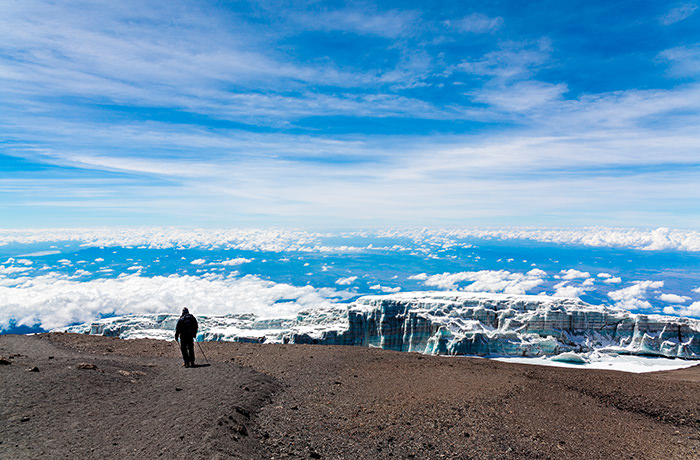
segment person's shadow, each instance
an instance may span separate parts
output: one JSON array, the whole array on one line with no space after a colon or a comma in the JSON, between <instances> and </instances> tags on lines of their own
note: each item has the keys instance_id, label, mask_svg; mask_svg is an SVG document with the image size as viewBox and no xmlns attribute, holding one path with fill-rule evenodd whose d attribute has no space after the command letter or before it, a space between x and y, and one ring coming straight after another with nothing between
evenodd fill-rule
<instances>
[{"instance_id":1,"label":"person's shadow","mask_svg":"<svg viewBox=\"0 0 700 460\"><path fill-rule=\"evenodd\" d=\"M192 367L196 368L203 367L208 367L212 364L207 363L205 364L194 364L193 366L189 366Z\"/></svg>"}]
</instances>

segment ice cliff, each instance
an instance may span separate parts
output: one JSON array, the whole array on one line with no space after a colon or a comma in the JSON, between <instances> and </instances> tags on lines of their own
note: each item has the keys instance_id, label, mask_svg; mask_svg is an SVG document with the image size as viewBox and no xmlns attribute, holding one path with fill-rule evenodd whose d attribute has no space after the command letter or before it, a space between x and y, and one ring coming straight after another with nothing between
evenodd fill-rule
<instances>
[{"instance_id":1,"label":"ice cliff","mask_svg":"<svg viewBox=\"0 0 700 460\"><path fill-rule=\"evenodd\" d=\"M638 314L606 306L591 305L576 299L551 297L481 293L443 292L414 292L388 295L362 297L353 303L300 311L295 318L261 319L254 315L198 316L200 324L199 340L247 341L273 343L302 343L370 346L393 350L446 355L512 356L569 356L573 353L597 352L691 359L700 359L700 321L681 317ZM111 318L63 329L72 332L132 338L145 337L172 339L177 315L140 315Z\"/></svg>"}]
</instances>

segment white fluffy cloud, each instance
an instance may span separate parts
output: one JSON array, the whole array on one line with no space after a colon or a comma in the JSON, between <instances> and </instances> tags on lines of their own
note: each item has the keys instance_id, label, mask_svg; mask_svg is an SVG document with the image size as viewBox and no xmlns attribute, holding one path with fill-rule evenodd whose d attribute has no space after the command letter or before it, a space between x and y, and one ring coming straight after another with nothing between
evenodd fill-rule
<instances>
[{"instance_id":1,"label":"white fluffy cloud","mask_svg":"<svg viewBox=\"0 0 700 460\"><path fill-rule=\"evenodd\" d=\"M650 293L664 286L664 281L648 281L637 281L631 286L618 290L609 292L607 296L616 302L616 306L627 309L632 310L638 309L643 310L648 310L653 308L647 299Z\"/></svg>"},{"instance_id":2,"label":"white fluffy cloud","mask_svg":"<svg viewBox=\"0 0 700 460\"><path fill-rule=\"evenodd\" d=\"M665 293L658 296L659 300L669 303L679 304L683 304L692 299L686 296L682 296L675 294L671 294Z\"/></svg>"},{"instance_id":3,"label":"white fluffy cloud","mask_svg":"<svg viewBox=\"0 0 700 460\"><path fill-rule=\"evenodd\" d=\"M590 273L586 272L579 271L575 269L570 269L566 270L562 270L560 275L554 277L559 278L566 280L571 280L580 278L585 279L590 277Z\"/></svg>"},{"instance_id":4,"label":"white fluffy cloud","mask_svg":"<svg viewBox=\"0 0 700 460\"><path fill-rule=\"evenodd\" d=\"M237 258L224 260L220 262L212 262L211 265L216 265L233 266L251 262L252 260L253 259L244 258L241 257Z\"/></svg>"},{"instance_id":5,"label":"white fluffy cloud","mask_svg":"<svg viewBox=\"0 0 700 460\"><path fill-rule=\"evenodd\" d=\"M23 272L30 270L30 268L29 267L25 267L11 266L0 265L0 275L6 275L15 274Z\"/></svg>"},{"instance_id":6,"label":"white fluffy cloud","mask_svg":"<svg viewBox=\"0 0 700 460\"><path fill-rule=\"evenodd\" d=\"M254 276L234 277L208 274L200 277L172 275L168 276L144 277L138 274L124 275L114 279L98 279L80 283L67 276L52 273L32 278L11 278L0 277L0 308L3 312L0 329L8 328L10 319L15 320L18 325L38 325L46 329L94 320L105 314L173 313L186 305L196 314L207 314L254 313L264 317L278 317L292 315L302 308L325 305L330 301L348 298L354 294L327 288L318 289L311 286L296 286L264 280Z\"/></svg>"},{"instance_id":7,"label":"white fluffy cloud","mask_svg":"<svg viewBox=\"0 0 700 460\"><path fill-rule=\"evenodd\" d=\"M611 284L616 284L621 282L623 280L619 277L613 277L604 281L604 283Z\"/></svg>"},{"instance_id":8,"label":"white fluffy cloud","mask_svg":"<svg viewBox=\"0 0 700 460\"><path fill-rule=\"evenodd\" d=\"M351 276L344 278L340 278L335 281L335 284L342 285L350 285L356 281L358 277L356 276Z\"/></svg>"},{"instance_id":9,"label":"white fluffy cloud","mask_svg":"<svg viewBox=\"0 0 700 460\"><path fill-rule=\"evenodd\" d=\"M689 316L696 317L700 317L700 302L694 302L688 306L668 306L663 309L664 314L674 315Z\"/></svg>"},{"instance_id":10,"label":"white fluffy cloud","mask_svg":"<svg viewBox=\"0 0 700 460\"><path fill-rule=\"evenodd\" d=\"M528 291L543 283L542 275L543 271L538 269L534 269L526 273L514 273L503 270L496 271L486 270L471 272L446 273L429 276L425 273L412 276L408 279L423 280L425 285L447 290L460 290L474 292L500 292L512 294L524 294ZM459 283L469 282L471 284L459 287Z\"/></svg>"},{"instance_id":11,"label":"white fluffy cloud","mask_svg":"<svg viewBox=\"0 0 700 460\"><path fill-rule=\"evenodd\" d=\"M553 296L558 297L578 298L591 288L584 286L577 286L569 285L568 280L563 282L559 283L554 286L555 290Z\"/></svg>"},{"instance_id":12,"label":"white fluffy cloud","mask_svg":"<svg viewBox=\"0 0 700 460\"><path fill-rule=\"evenodd\" d=\"M401 291L401 287L394 287L382 286L381 284L377 284L375 285L369 286L369 289L376 290L378 290L385 293L396 293L400 291Z\"/></svg>"}]
</instances>

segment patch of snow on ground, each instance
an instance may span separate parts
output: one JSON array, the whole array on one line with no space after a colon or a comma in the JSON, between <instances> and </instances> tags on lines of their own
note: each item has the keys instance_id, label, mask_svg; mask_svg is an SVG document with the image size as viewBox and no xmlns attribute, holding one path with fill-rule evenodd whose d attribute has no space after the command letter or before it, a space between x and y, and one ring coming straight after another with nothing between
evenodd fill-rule
<instances>
[{"instance_id":1,"label":"patch of snow on ground","mask_svg":"<svg viewBox=\"0 0 700 460\"><path fill-rule=\"evenodd\" d=\"M552 360L553 357L497 357L492 359L503 362L514 363L572 368L585 369L595 369L610 370L634 373L642 373L671 370L686 368L697 365L698 361L693 361L678 359L621 355L614 355L599 353L594 353L588 356L582 356L585 363L577 364L569 362L559 361Z\"/></svg>"}]
</instances>

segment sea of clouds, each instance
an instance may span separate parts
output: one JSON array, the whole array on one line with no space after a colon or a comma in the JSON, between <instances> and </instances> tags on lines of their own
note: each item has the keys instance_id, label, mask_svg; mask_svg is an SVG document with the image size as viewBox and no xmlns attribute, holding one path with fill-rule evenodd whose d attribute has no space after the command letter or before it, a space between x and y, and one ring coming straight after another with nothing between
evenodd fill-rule
<instances>
[{"instance_id":1,"label":"sea of clouds","mask_svg":"<svg viewBox=\"0 0 700 460\"><path fill-rule=\"evenodd\" d=\"M116 278L81 281L75 277L56 273L29 278L8 279L0 277L0 300L3 312L0 321L0 328L9 328L11 318L18 325L32 326L37 325L46 330L71 324L87 322L104 316L152 313L178 313L180 308L187 306L193 311L201 314L220 315L235 313L253 313L261 317L286 317L294 315L300 308L326 306L331 302L351 298L353 294L329 288L315 288L309 285L297 286L275 282L248 275L242 277L207 274L200 276L178 275L145 277L139 274L121 275Z\"/></svg>"},{"instance_id":2,"label":"sea of clouds","mask_svg":"<svg viewBox=\"0 0 700 460\"><path fill-rule=\"evenodd\" d=\"M373 254L404 254L420 260L438 260L454 248L467 250L480 241L533 241L553 244L598 247L619 247L642 251L669 251L681 254L700 251L700 232L660 229L646 231L598 228L578 230L425 230L328 233L280 230L191 230L175 228L127 229L0 230L0 248L7 256L0 259L0 332L21 326L46 330L115 315L177 312L183 305L200 314L221 315L237 313L253 313L261 317L291 317L302 309L349 301L361 295L416 290L449 290L576 297L598 294L601 302L634 311L700 317L700 279L683 291L668 289L664 279L635 279L602 271L532 266L527 269L488 269L453 271L418 271L409 266L405 272L388 278L381 278L381 267L369 267L377 276L353 272L341 266L355 254L361 254L365 265L374 265ZM94 248L175 250L193 248L209 251L178 262L187 272L149 273L148 261L126 259L122 265L107 264L103 257L85 261L75 254L75 248ZM301 265L298 279L283 282L268 275L262 267L255 273L239 273L243 268L271 254L277 264L295 262L299 254L316 254L320 257L335 256L332 262ZM69 252L61 245L67 241L75 245ZM223 250L244 251L245 255L228 253ZM477 265L481 256L472 255L473 260ZM330 280L319 276L333 274ZM505 265L513 259L499 260Z\"/></svg>"},{"instance_id":3,"label":"sea of clouds","mask_svg":"<svg viewBox=\"0 0 700 460\"><path fill-rule=\"evenodd\" d=\"M276 229L272 230L249 229L195 230L172 228L106 229L84 229L22 230L0 229L0 246L14 243L29 244L63 241L74 241L86 246L108 246L161 248L182 247L205 247L276 251L332 251L361 249L353 246L329 246L320 242L322 237L335 235L334 233ZM574 244L595 247L616 247L655 251L668 250L700 252L700 231L659 228L647 230L597 227L572 229L428 229L343 232L336 235L348 238L370 235L387 238L407 238L416 242L451 248L462 240L476 239L517 240L564 244Z\"/></svg>"}]
</instances>

